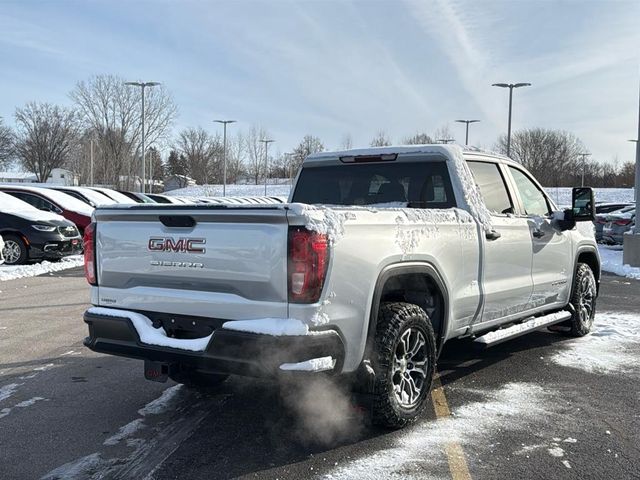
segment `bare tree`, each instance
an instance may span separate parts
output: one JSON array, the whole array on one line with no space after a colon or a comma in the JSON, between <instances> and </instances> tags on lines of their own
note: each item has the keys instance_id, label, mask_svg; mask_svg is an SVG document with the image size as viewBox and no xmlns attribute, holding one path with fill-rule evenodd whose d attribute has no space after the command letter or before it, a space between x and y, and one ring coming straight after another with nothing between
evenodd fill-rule
<instances>
[{"instance_id":1,"label":"bare tree","mask_svg":"<svg viewBox=\"0 0 640 480\"><path fill-rule=\"evenodd\" d=\"M445 124L438 128L434 131L432 139L436 142L441 143L447 143L451 140L456 140L449 126L449 124Z\"/></svg>"},{"instance_id":2,"label":"bare tree","mask_svg":"<svg viewBox=\"0 0 640 480\"><path fill-rule=\"evenodd\" d=\"M0 168L3 168L10 163L14 153L14 136L12 130L8 126L4 125L2 118L0 116Z\"/></svg>"},{"instance_id":3,"label":"bare tree","mask_svg":"<svg viewBox=\"0 0 640 480\"><path fill-rule=\"evenodd\" d=\"M390 139L384 130L379 130L376 134L372 140L370 144L373 147L378 147L387 146L391 145L391 141Z\"/></svg>"},{"instance_id":4,"label":"bare tree","mask_svg":"<svg viewBox=\"0 0 640 480\"><path fill-rule=\"evenodd\" d=\"M227 178L229 183L237 183L238 177L244 173L246 168L244 162L246 154L247 148L244 135L242 132L238 132L234 137L227 137Z\"/></svg>"},{"instance_id":5,"label":"bare tree","mask_svg":"<svg viewBox=\"0 0 640 480\"><path fill-rule=\"evenodd\" d=\"M216 160L216 152L217 146L215 138L201 127L185 129L179 133L175 148L183 154L186 160L187 170L190 176L200 184L207 184L216 180L215 176L212 171Z\"/></svg>"},{"instance_id":6,"label":"bare tree","mask_svg":"<svg viewBox=\"0 0 640 480\"><path fill-rule=\"evenodd\" d=\"M288 168L292 173L292 177L296 175L305 158L311 154L324 151L324 145L320 138L307 134L303 138L299 144L294 149L292 155L287 159L289 163Z\"/></svg>"},{"instance_id":7,"label":"bare tree","mask_svg":"<svg viewBox=\"0 0 640 480\"><path fill-rule=\"evenodd\" d=\"M71 99L77 104L85 128L90 131L98 146L99 155L95 159L94 173L101 183L117 183L121 175L137 175L141 168L140 140L141 130L141 89L124 85L125 79L112 75L98 75L87 80L79 82L70 94ZM145 91L145 131L146 143L148 147L165 142L170 134L172 124L177 114L177 108L171 96L163 86L157 86Z\"/></svg>"},{"instance_id":8,"label":"bare tree","mask_svg":"<svg viewBox=\"0 0 640 480\"><path fill-rule=\"evenodd\" d=\"M432 137L425 133L421 132L416 132L415 134L409 137L405 137L402 142L406 145L411 145L430 144L435 143Z\"/></svg>"},{"instance_id":9,"label":"bare tree","mask_svg":"<svg viewBox=\"0 0 640 480\"><path fill-rule=\"evenodd\" d=\"M512 134L510 155L515 160L519 162L525 167L545 186L569 186L578 184L584 168L586 180L587 174L592 178L599 176L593 162L583 162L579 154L587 152L586 148L576 136L568 132L557 130L536 128L517 131ZM506 154L506 136L500 136L496 146L498 151Z\"/></svg>"},{"instance_id":10,"label":"bare tree","mask_svg":"<svg viewBox=\"0 0 640 480\"><path fill-rule=\"evenodd\" d=\"M78 139L78 132L76 111L48 103L39 103L32 102L21 108L17 108L15 114L17 129L15 148L17 156L25 169L36 174L38 182L46 182L53 169L65 166Z\"/></svg>"},{"instance_id":11,"label":"bare tree","mask_svg":"<svg viewBox=\"0 0 640 480\"><path fill-rule=\"evenodd\" d=\"M253 177L256 185L258 184L259 178L265 174L264 161L264 154L263 143L259 141L268 137L268 136L265 130L261 127L252 126L245 138L245 146L247 157L247 171L250 176Z\"/></svg>"},{"instance_id":12,"label":"bare tree","mask_svg":"<svg viewBox=\"0 0 640 480\"><path fill-rule=\"evenodd\" d=\"M351 134L346 133L343 137L340 145L340 149L344 150L348 150L352 148L353 148L353 142Z\"/></svg>"}]
</instances>

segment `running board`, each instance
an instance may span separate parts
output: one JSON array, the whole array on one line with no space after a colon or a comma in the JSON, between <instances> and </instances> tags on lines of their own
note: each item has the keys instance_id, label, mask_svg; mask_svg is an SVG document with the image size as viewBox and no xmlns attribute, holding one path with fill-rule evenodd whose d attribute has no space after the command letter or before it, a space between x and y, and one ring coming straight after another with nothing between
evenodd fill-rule
<instances>
[{"instance_id":1,"label":"running board","mask_svg":"<svg viewBox=\"0 0 640 480\"><path fill-rule=\"evenodd\" d=\"M560 311L554 313L538 317L534 317L521 323L505 328L489 332L476 338L474 342L486 348L518 337L534 331L543 329L550 326L567 320L571 318L572 313L567 311Z\"/></svg>"}]
</instances>

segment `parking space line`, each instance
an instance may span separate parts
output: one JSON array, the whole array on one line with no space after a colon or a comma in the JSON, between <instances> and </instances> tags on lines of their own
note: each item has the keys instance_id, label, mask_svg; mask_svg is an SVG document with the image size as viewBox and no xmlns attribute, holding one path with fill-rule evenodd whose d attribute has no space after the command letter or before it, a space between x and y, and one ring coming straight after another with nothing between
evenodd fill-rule
<instances>
[{"instance_id":1,"label":"parking space line","mask_svg":"<svg viewBox=\"0 0 640 480\"><path fill-rule=\"evenodd\" d=\"M463 450L461 446L458 442L452 441L445 444L445 453L447 457L450 472L453 480L471 480L471 477ZM442 419L449 417L451 415L445 394L438 375L433 378L433 387L431 393L432 401L437 418Z\"/></svg>"}]
</instances>

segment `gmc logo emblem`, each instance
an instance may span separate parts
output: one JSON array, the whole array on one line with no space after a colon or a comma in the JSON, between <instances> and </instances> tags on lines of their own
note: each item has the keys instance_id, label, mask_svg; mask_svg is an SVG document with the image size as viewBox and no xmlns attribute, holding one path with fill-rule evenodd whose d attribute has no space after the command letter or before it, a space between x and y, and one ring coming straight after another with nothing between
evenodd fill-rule
<instances>
[{"instance_id":1,"label":"gmc logo emblem","mask_svg":"<svg viewBox=\"0 0 640 480\"><path fill-rule=\"evenodd\" d=\"M206 244L206 239L200 238L179 238L177 241L170 237L150 237L148 244L148 249L151 251L172 252L181 253L205 253L206 249L201 246Z\"/></svg>"}]
</instances>

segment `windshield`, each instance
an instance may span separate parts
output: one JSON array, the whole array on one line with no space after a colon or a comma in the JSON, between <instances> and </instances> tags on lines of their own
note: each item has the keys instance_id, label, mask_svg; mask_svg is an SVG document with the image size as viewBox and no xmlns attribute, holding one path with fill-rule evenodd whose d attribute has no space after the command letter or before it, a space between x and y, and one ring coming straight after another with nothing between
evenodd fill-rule
<instances>
[{"instance_id":1,"label":"windshield","mask_svg":"<svg viewBox=\"0 0 640 480\"><path fill-rule=\"evenodd\" d=\"M376 163L344 164L315 167L303 167L292 197L293 202L312 204L339 205L363 205L426 208L447 208L456 206L445 161L428 161L405 163Z\"/></svg>"}]
</instances>

